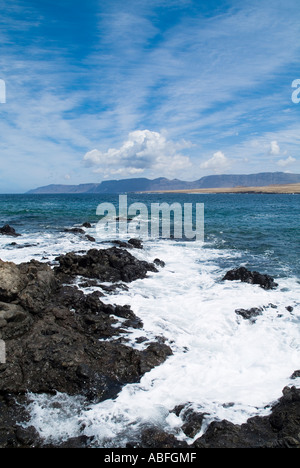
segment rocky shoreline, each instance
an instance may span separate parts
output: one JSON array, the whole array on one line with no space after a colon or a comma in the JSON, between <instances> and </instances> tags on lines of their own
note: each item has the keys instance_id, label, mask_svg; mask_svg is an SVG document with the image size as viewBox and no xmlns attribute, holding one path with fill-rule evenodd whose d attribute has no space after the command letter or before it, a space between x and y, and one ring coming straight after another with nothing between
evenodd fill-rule
<instances>
[{"instance_id":1,"label":"rocky shoreline","mask_svg":"<svg viewBox=\"0 0 300 468\"><path fill-rule=\"evenodd\" d=\"M102 302L103 293L99 291L86 294L74 285L74 279L79 275L87 285L110 281L117 287L140 278L146 278L148 271L157 272L156 264L138 260L126 249L113 247L102 250L91 249L84 254L69 253L56 258L57 266L53 267L35 260L17 265L11 262L0 261L0 338L5 341L6 351L6 362L0 365L0 447L21 446L17 436L21 430L17 425L25 416L20 404L25 401L27 392L52 394L58 392L66 393L70 395L82 395L93 402L115 397L125 383L138 382L144 373L163 362L172 352L161 338L154 342L146 342L143 350L138 350L126 345L126 341L122 336L129 328L142 328L142 322L128 306L109 305Z\"/></svg>"},{"instance_id":2,"label":"rocky shoreline","mask_svg":"<svg viewBox=\"0 0 300 468\"><path fill-rule=\"evenodd\" d=\"M165 264L157 258L151 263L139 260L130 252L143 248L139 240L132 239L127 243L119 243L107 249L92 249L86 252L71 252L57 257L55 266L33 260L18 265L0 260L0 339L4 340L6 348L6 362L0 365L0 448L48 448L33 427L22 427L29 419L26 409L29 393L34 393L80 395L89 401L96 402L115 397L125 384L138 382L144 374L162 363L173 353L162 337L150 342L146 338L142 349L133 348L127 344L124 335L130 328L143 329L143 323L128 306L109 305L100 300L104 295L137 279L146 278L149 272L155 273ZM283 395L271 410L270 416L252 418L245 424L238 426L225 421L211 423L205 433L190 445L159 429L149 427L142 432L138 441L129 442L127 447L157 448L272 447L300 447L299 423L300 419L300 390L292 387L283 389ZM182 430L189 437L194 437L200 430L205 414L193 412L185 402L172 410L182 419ZM228 273L223 279L247 281L265 288L272 288L277 286L270 276L238 269ZM93 447L93 440L83 436L69 441L55 447ZM99 286L96 292L86 294L74 284L79 277L83 287ZM101 284L110 281L111 286Z\"/></svg>"}]
</instances>

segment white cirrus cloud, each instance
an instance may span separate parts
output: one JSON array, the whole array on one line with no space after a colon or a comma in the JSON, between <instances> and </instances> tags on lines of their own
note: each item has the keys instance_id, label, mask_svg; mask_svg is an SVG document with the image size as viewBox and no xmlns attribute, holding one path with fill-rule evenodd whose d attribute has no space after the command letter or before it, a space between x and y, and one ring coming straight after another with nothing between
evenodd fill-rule
<instances>
[{"instance_id":1,"label":"white cirrus cloud","mask_svg":"<svg viewBox=\"0 0 300 468\"><path fill-rule=\"evenodd\" d=\"M104 177L117 174L121 176L140 174L146 172L159 175L171 176L178 171L185 169L191 165L190 158L180 153L181 150L191 147L191 143L184 140L177 142L167 139L163 133L156 132L145 129L131 132L128 137L119 148L110 148L104 152L97 149L94 149L86 153L83 158L87 165L95 168L94 172L101 173Z\"/></svg>"},{"instance_id":2,"label":"white cirrus cloud","mask_svg":"<svg viewBox=\"0 0 300 468\"><path fill-rule=\"evenodd\" d=\"M200 167L202 169L207 169L212 170L216 173L221 173L227 170L231 165L231 164L230 160L226 157L222 151L218 151L213 154L212 158L209 159L201 164Z\"/></svg>"}]
</instances>

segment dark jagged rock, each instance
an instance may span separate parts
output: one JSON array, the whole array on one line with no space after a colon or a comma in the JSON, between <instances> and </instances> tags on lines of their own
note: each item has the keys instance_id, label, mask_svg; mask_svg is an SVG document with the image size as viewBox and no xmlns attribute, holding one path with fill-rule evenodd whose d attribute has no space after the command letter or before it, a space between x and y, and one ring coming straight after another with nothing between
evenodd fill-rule
<instances>
[{"instance_id":1,"label":"dark jagged rock","mask_svg":"<svg viewBox=\"0 0 300 468\"><path fill-rule=\"evenodd\" d=\"M140 328L142 324L129 307L106 304L101 301L102 293L85 294L74 286L62 284L65 268L70 278L87 271L87 277L98 279L98 265L94 263L94 250L80 256L85 260L81 264L76 254L61 256L72 260L64 264L62 272L47 265L33 260L19 265L9 262L0 261L0 338L6 341L6 362L0 365L0 448L14 447L23 448L43 447L43 443L33 427L22 427L22 423L30 420L26 411L27 392L53 394L58 391L72 395L81 395L88 400L98 401L115 397L125 383L138 382L145 373L164 362L173 352L163 341L147 343L141 351L125 345L118 339L126 326ZM210 424L204 435L191 444L177 440L174 435L153 427L143 430L136 446L144 448L213 448L217 447L236 448L281 448L300 447L299 423L300 419L300 389L285 387L283 395L273 407L269 416L250 418L246 423L239 426L226 421L217 421ZM147 274L147 264L134 261L129 253L120 254L120 249L112 248L106 256L102 251L100 257L104 262L111 278L119 278L127 267L133 268L132 278ZM204 414L194 412L187 406L176 410L183 419L182 430L190 437L195 437L201 426ZM85 437L78 437L65 442L61 447L87 447L93 442ZM299 370L294 372L294 378L298 377ZM119 318L123 324L118 326Z\"/></svg>"},{"instance_id":2,"label":"dark jagged rock","mask_svg":"<svg viewBox=\"0 0 300 468\"><path fill-rule=\"evenodd\" d=\"M278 285L271 276L254 271L253 272L248 270L244 267L241 267L236 269L231 270L226 273L222 280L226 280L233 281L239 280L247 283L260 285L263 289L275 289Z\"/></svg>"},{"instance_id":3,"label":"dark jagged rock","mask_svg":"<svg viewBox=\"0 0 300 468\"><path fill-rule=\"evenodd\" d=\"M91 242L96 242L96 239L92 236L88 235L84 236L87 237L85 238Z\"/></svg>"},{"instance_id":4,"label":"dark jagged rock","mask_svg":"<svg viewBox=\"0 0 300 468\"><path fill-rule=\"evenodd\" d=\"M135 248L139 249L143 249L142 241L140 239L132 238L128 240L128 243Z\"/></svg>"},{"instance_id":5,"label":"dark jagged rock","mask_svg":"<svg viewBox=\"0 0 300 468\"><path fill-rule=\"evenodd\" d=\"M140 239L132 238L127 241L129 242L118 240L120 239L110 242L122 248L126 248L133 249L131 248L143 249L142 241Z\"/></svg>"},{"instance_id":6,"label":"dark jagged rock","mask_svg":"<svg viewBox=\"0 0 300 468\"><path fill-rule=\"evenodd\" d=\"M0 234L9 236L14 237L18 237L22 235L18 233L17 233L14 228L7 224L6 224L1 228L0 229Z\"/></svg>"},{"instance_id":7,"label":"dark jagged rock","mask_svg":"<svg viewBox=\"0 0 300 468\"><path fill-rule=\"evenodd\" d=\"M142 279L146 277L148 272L158 272L154 264L136 259L130 252L116 247L112 247L108 249L92 249L83 255L79 255L72 252L55 258L59 262L59 266L55 268L57 274L72 278L77 275L89 278L98 279L105 282L115 282L122 281L126 283L138 279Z\"/></svg>"},{"instance_id":8,"label":"dark jagged rock","mask_svg":"<svg viewBox=\"0 0 300 468\"><path fill-rule=\"evenodd\" d=\"M93 443L94 437L88 437L83 435L81 436L71 438L66 441L56 444L49 444L43 445L43 448L54 448L67 449L65 448L72 449L80 449L84 448L87 449L91 447Z\"/></svg>"},{"instance_id":9,"label":"dark jagged rock","mask_svg":"<svg viewBox=\"0 0 300 468\"><path fill-rule=\"evenodd\" d=\"M6 362L0 365L0 405L3 409L0 413L0 447L37 445L33 430L16 431L17 422L24 421L24 415L17 411L17 399L28 392L52 394L58 392L74 395L81 395L89 400L98 401L115 397L124 384L138 382L144 373L161 364L173 351L163 342L147 343L142 351L135 349L122 343L121 336L131 328L142 328L142 322L128 306L106 304L101 301L103 293L98 291L86 295L75 286L63 284L59 274L47 264L33 260L19 265L9 262L0 261L0 339L5 340ZM114 272L108 275L114 278L118 277L118 269L122 270L122 278L126 277L123 270L132 267L134 271L131 276L127 273L127 278L133 279L146 274L148 265L131 257L120 255L118 249L106 255L101 251L101 258L109 259L111 263L105 266ZM92 269L88 268L88 261L94 257L92 251L87 256L86 273L92 277L99 273L92 260ZM9 409L5 399L11 394ZM78 271L82 267L78 261Z\"/></svg>"},{"instance_id":10,"label":"dark jagged rock","mask_svg":"<svg viewBox=\"0 0 300 468\"><path fill-rule=\"evenodd\" d=\"M300 434L299 430L300 412L300 390L295 387L285 387L283 390L283 395L271 408L270 415L261 417L257 416L249 418L247 422L241 425L234 424L226 420L218 421L214 421L210 423L204 434L191 443L183 442L177 439L175 435L167 433L159 428L153 427L147 428L142 431L139 443L131 443L131 446L141 448L188 448L192 450L203 448L300 448ZM188 437L194 438L201 429L204 418L207 414L195 412L191 407L189 403L176 406L172 411L170 411L181 417L183 424L181 428Z\"/></svg>"},{"instance_id":11,"label":"dark jagged rock","mask_svg":"<svg viewBox=\"0 0 300 468\"><path fill-rule=\"evenodd\" d=\"M0 333L1 339L5 340L9 340L13 338L23 335L26 331L30 329L33 319L30 314L26 311L19 305L11 303L0 302Z\"/></svg>"},{"instance_id":12,"label":"dark jagged rock","mask_svg":"<svg viewBox=\"0 0 300 468\"><path fill-rule=\"evenodd\" d=\"M212 422L204 434L191 445L196 448L300 448L300 435L299 431L300 411L300 389L293 387L285 387L283 390L283 395L273 407L270 415L262 417L256 416L249 419L245 424L239 425L234 424L225 420Z\"/></svg>"},{"instance_id":13,"label":"dark jagged rock","mask_svg":"<svg viewBox=\"0 0 300 468\"><path fill-rule=\"evenodd\" d=\"M111 285L99 284L99 286L107 293L114 293L118 290L128 291L128 289L129 289L127 285L122 283L116 283Z\"/></svg>"},{"instance_id":14,"label":"dark jagged rock","mask_svg":"<svg viewBox=\"0 0 300 468\"><path fill-rule=\"evenodd\" d=\"M87 295L73 286L64 286L59 283L52 269L47 265L33 261L26 264L17 265L1 262L0 267L0 279L2 275L2 302L0 302L0 338L6 340L7 363L1 367L0 391L21 392L49 392L58 391L70 394L93 392L97 398L102 399L125 383L137 381L143 373L162 362L171 351L167 346L159 343L150 345L143 351L138 351L119 343L98 340L117 337L122 329L115 326L119 318L125 320L121 327L142 328L142 323L128 306L115 306L101 302L102 293L96 292ZM89 369L89 379L78 378L77 367L85 364Z\"/></svg>"},{"instance_id":15,"label":"dark jagged rock","mask_svg":"<svg viewBox=\"0 0 300 468\"><path fill-rule=\"evenodd\" d=\"M18 249L25 249L30 247L34 247L38 245L39 244L30 244L32 243L20 244L22 245L15 243L17 242L13 242L8 245L13 246L17 248Z\"/></svg>"},{"instance_id":16,"label":"dark jagged rock","mask_svg":"<svg viewBox=\"0 0 300 468\"><path fill-rule=\"evenodd\" d=\"M18 395L16 396L12 396L8 394L0 394L0 448L35 448L40 446L41 440L36 430L31 426L24 428L20 425L20 422L28 422L28 415L25 409L27 401L27 397Z\"/></svg>"},{"instance_id":17,"label":"dark jagged rock","mask_svg":"<svg viewBox=\"0 0 300 468\"><path fill-rule=\"evenodd\" d=\"M183 421L182 430L189 438L194 438L201 429L203 421L207 413L199 412L194 411L189 405L179 405L174 408L173 412L178 416L180 416Z\"/></svg>"},{"instance_id":18,"label":"dark jagged rock","mask_svg":"<svg viewBox=\"0 0 300 468\"><path fill-rule=\"evenodd\" d=\"M81 234L85 234L85 231L83 229L76 227L74 228L68 228L64 229L64 232L76 233Z\"/></svg>"},{"instance_id":19,"label":"dark jagged rock","mask_svg":"<svg viewBox=\"0 0 300 468\"><path fill-rule=\"evenodd\" d=\"M149 448L188 448L188 444L186 442L177 440L175 436L171 434L169 434L158 428L152 427L144 430L141 435L141 439L140 446L138 443L136 447Z\"/></svg>"},{"instance_id":20,"label":"dark jagged rock","mask_svg":"<svg viewBox=\"0 0 300 468\"><path fill-rule=\"evenodd\" d=\"M119 247L120 248L131 248L129 249L133 248L128 242L119 240L115 240L111 241L111 243Z\"/></svg>"},{"instance_id":21,"label":"dark jagged rock","mask_svg":"<svg viewBox=\"0 0 300 468\"><path fill-rule=\"evenodd\" d=\"M31 312L37 312L44 307L44 303L46 299L57 291L59 285L52 270L47 264L41 263L35 260L17 265L11 262L4 262L0 260L0 300L4 302L11 302L17 299L19 305Z\"/></svg>"},{"instance_id":22,"label":"dark jagged rock","mask_svg":"<svg viewBox=\"0 0 300 468\"><path fill-rule=\"evenodd\" d=\"M253 307L255 308L245 309L236 309L235 312L237 315L241 316L245 319L247 319L253 322L254 322L256 317L263 314L262 313L263 309L261 308Z\"/></svg>"},{"instance_id":23,"label":"dark jagged rock","mask_svg":"<svg viewBox=\"0 0 300 468\"><path fill-rule=\"evenodd\" d=\"M140 371L141 375L149 371L153 368L156 367L166 360L166 358L172 354L170 347L163 343L157 342L153 342L148 345L146 349L140 352Z\"/></svg>"},{"instance_id":24,"label":"dark jagged rock","mask_svg":"<svg viewBox=\"0 0 300 468\"><path fill-rule=\"evenodd\" d=\"M153 263L158 266L160 267L164 267L165 266L165 262L157 258L155 259L154 259Z\"/></svg>"}]
</instances>

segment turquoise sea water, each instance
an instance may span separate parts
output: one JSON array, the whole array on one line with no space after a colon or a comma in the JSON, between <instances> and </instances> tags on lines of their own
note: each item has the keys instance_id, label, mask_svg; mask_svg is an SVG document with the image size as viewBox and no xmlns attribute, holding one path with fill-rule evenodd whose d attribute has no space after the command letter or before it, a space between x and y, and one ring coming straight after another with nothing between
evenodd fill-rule
<instances>
[{"instance_id":1,"label":"turquoise sea water","mask_svg":"<svg viewBox=\"0 0 300 468\"><path fill-rule=\"evenodd\" d=\"M124 305L128 304L144 324L142 330L129 329L125 336L128 346L141 348L161 335L174 353L163 364L145 374L139 383L126 385L115 399L94 404L66 395L31 395L30 416L29 425L35 426L45 441L55 443L81 435L94 436L95 447L122 447L137 437L143 427L153 425L175 434L177 438L193 442L180 429L183 422L171 411L175 406L188 403L194 410L206 414L201 434L212 420L226 419L237 424L245 422L249 417L268 414L271 406L281 396L283 388L288 385L300 386L300 378L291 379L292 373L300 367L300 195L234 194L180 195L176 194L128 194L128 206L136 202L144 203L150 209L151 203L204 204L204 243L198 240L149 238L143 240L144 249L131 251L138 258L149 261L159 257L166 264L155 273L149 273L147 278L130 283L127 290L121 289L100 299L108 303ZM70 251L82 252L92 248L108 248L111 238L98 236L96 227L100 217L96 213L98 205L104 202L112 203L118 209L119 195L0 195L0 226L9 223L22 236L14 238L0 235L0 259L19 263L35 259L53 264L57 255ZM257 285L221 280L227 270L241 266L274 276L279 286L273 290L265 290ZM259 306L264 312L253 322L243 319L234 312L240 308L248 309ZM67 228L80 227L85 221L92 224L81 233L65 232ZM88 241L86 233L95 237L95 242ZM92 292L93 288L89 288L84 292Z\"/></svg>"},{"instance_id":2,"label":"turquoise sea water","mask_svg":"<svg viewBox=\"0 0 300 468\"><path fill-rule=\"evenodd\" d=\"M259 268L264 263L273 274L290 275L300 276L300 195L278 194L215 194L196 195L188 194L154 194L128 194L128 205L137 202L145 203L150 208L150 203L180 203L183 207L183 203L203 203L205 212L205 246L213 246L217 249L230 249L242 252L245 257L244 260L251 263L253 268ZM105 202L112 202L117 208L119 200L119 195L93 195L81 194L71 195L0 195L0 225L8 223L22 234L50 234L61 233L64 228L69 228L87 221L93 223L99 221L96 211L98 204Z\"/></svg>"}]
</instances>

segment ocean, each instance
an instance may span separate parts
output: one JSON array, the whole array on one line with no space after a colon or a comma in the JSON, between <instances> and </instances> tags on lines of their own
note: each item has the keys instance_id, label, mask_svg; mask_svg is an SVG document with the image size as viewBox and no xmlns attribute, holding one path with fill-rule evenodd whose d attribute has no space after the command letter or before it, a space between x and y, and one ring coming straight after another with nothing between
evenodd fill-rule
<instances>
[{"instance_id":1,"label":"ocean","mask_svg":"<svg viewBox=\"0 0 300 468\"><path fill-rule=\"evenodd\" d=\"M31 395L29 424L33 425L47 442L56 443L81 435L94 436L96 447L121 447L145 426L154 425L176 435L177 439L191 441L181 430L182 421L172 410L176 405L187 404L196 411L206 414L199 438L211 421L224 419L240 425L250 417L269 414L271 405L281 396L283 388L288 385L300 386L300 378L291 379L292 373L300 367L300 194L128 194L128 203L142 203L149 207L153 203L204 203L204 240L197 240L158 237L143 239L143 249L132 252L138 258L152 262L156 257L164 261L165 266L147 277L128 284L128 290L120 290L103 298L103 302L122 305L129 304L134 312L143 322L143 329L131 329L127 336L129 345L133 347L144 346L136 340L140 336L149 338L164 337L174 353L164 363L144 375L139 383L125 385L116 398L93 404L85 401L81 396L73 397L59 393L55 395ZM72 251L85 251L92 248L107 248L113 239L108 234L100 238L95 229L100 218L96 213L98 205L104 202L118 205L118 195L77 194L71 195L0 195L0 225L9 224L22 236L15 238L0 235L0 259L17 263L26 262L32 259L53 263L58 255ZM236 281L221 281L226 272L240 266L271 275L279 285L276 289L266 290L258 286ZM235 314L235 309L247 309L260 306L264 311L253 322ZM64 230L80 226L87 221L93 226L85 231L97 240L92 243L83 235Z\"/></svg>"}]
</instances>

